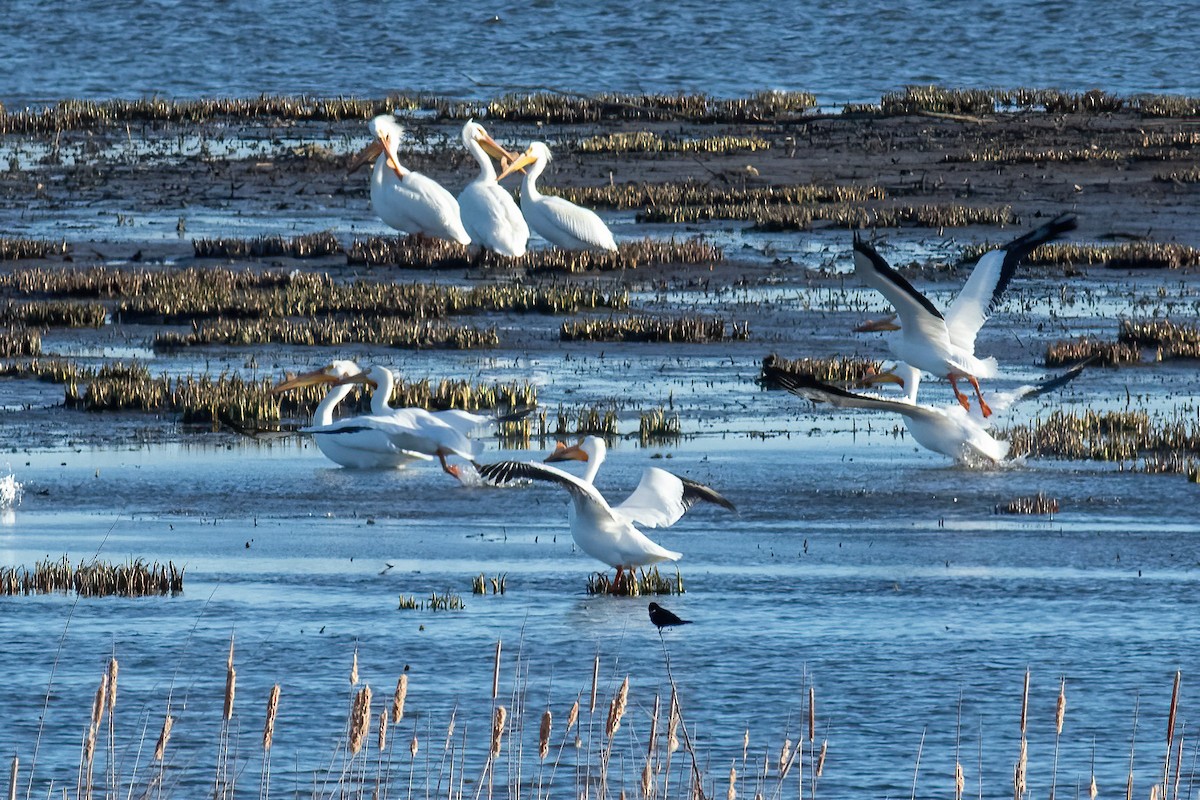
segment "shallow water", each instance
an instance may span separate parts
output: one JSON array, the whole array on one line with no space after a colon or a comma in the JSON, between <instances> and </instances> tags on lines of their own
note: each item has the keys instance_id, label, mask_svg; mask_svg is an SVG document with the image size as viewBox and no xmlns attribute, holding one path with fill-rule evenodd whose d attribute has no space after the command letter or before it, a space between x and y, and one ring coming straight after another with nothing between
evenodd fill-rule
<instances>
[{"instance_id":1,"label":"shallow water","mask_svg":"<svg viewBox=\"0 0 1200 800\"><path fill-rule=\"evenodd\" d=\"M427 0L389 6L383 15L377 4L360 1L339 3L335 14L324 3L236 0L216 4L90 0L58 8L30 0L14 0L5 7L10 24L0 29L6 69L0 100L11 106L70 97L110 97L293 94L380 96L399 89L468 97L490 97L506 86L550 87L576 91L699 92L733 97L758 88L812 91L822 103L877 102L882 94L909 84L991 87L1048 86L1081 92L1097 87L1117 93L1162 92L1200 95L1200 73L1189 68L1192 39L1183 23L1192 5L1176 0L1154 4L1153 12L1111 0L985 2L966 5L913 2L845 5L828 0L800 5L751 0L720 4L688 0L668 4L629 2L538 2L501 7L494 4L460 3L451 11Z\"/></svg>"}]
</instances>

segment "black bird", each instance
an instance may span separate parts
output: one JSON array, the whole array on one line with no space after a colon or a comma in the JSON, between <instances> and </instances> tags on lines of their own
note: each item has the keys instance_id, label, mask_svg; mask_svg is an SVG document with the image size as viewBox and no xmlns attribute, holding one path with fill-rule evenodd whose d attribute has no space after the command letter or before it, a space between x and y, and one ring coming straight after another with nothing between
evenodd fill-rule
<instances>
[{"instance_id":1,"label":"black bird","mask_svg":"<svg viewBox=\"0 0 1200 800\"><path fill-rule=\"evenodd\" d=\"M658 605L657 603L651 602L648 607L650 621L660 630L665 627L687 624L691 624L692 620L684 620L672 612Z\"/></svg>"}]
</instances>

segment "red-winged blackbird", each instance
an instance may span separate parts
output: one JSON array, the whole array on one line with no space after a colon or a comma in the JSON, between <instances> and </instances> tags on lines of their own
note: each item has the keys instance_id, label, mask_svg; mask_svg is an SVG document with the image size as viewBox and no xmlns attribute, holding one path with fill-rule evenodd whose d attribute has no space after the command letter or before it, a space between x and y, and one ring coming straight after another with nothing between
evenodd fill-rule
<instances>
[{"instance_id":1,"label":"red-winged blackbird","mask_svg":"<svg viewBox=\"0 0 1200 800\"><path fill-rule=\"evenodd\" d=\"M648 607L650 621L661 630L662 628L667 627L686 624L691 624L692 620L684 620L672 612L658 605L657 603L651 602Z\"/></svg>"}]
</instances>

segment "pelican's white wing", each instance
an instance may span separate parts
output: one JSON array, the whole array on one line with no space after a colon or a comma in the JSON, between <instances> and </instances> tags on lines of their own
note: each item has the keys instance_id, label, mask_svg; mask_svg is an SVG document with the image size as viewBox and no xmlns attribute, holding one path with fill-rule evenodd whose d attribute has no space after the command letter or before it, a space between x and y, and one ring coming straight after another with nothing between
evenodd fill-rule
<instances>
[{"instance_id":1,"label":"pelican's white wing","mask_svg":"<svg viewBox=\"0 0 1200 800\"><path fill-rule=\"evenodd\" d=\"M493 180L489 181L477 179L463 190L458 199L463 226L472 242L506 256L517 257L525 254L529 232L528 226L519 208L508 191Z\"/></svg>"},{"instance_id":2,"label":"pelican's white wing","mask_svg":"<svg viewBox=\"0 0 1200 800\"><path fill-rule=\"evenodd\" d=\"M1076 227L1076 218L1070 214L1064 214L1007 244L1003 248L986 253L978 261L969 278L945 315L945 321L952 343L970 353L974 353L976 335L996 307L1021 262L1038 246Z\"/></svg>"},{"instance_id":3,"label":"pelican's white wing","mask_svg":"<svg viewBox=\"0 0 1200 800\"><path fill-rule=\"evenodd\" d=\"M565 249L602 249L612 251L617 249L612 233L596 213L557 196L539 195L537 199L522 200L522 209L528 222L535 232L551 243Z\"/></svg>"},{"instance_id":4,"label":"pelican's white wing","mask_svg":"<svg viewBox=\"0 0 1200 800\"><path fill-rule=\"evenodd\" d=\"M950 352L951 342L945 320L941 312L903 276L888 264L870 244L862 241L856 234L854 240L854 254L855 272L869 286L880 292L894 307L901 320L901 335L915 346L932 347L944 353Z\"/></svg>"},{"instance_id":5,"label":"pelican's white wing","mask_svg":"<svg viewBox=\"0 0 1200 800\"><path fill-rule=\"evenodd\" d=\"M639 485L629 497L613 508L614 512L637 524L650 528L669 527L679 520L690 507L700 500L714 503L735 511L733 504L709 487L677 476L660 468L647 468L643 472Z\"/></svg>"}]
</instances>

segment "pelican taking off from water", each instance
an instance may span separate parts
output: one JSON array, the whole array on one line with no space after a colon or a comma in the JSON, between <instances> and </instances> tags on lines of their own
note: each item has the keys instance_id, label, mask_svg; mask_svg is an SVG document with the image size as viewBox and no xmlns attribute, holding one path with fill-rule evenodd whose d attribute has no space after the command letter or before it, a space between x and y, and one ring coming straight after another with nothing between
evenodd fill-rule
<instances>
[{"instance_id":1,"label":"pelican taking off from water","mask_svg":"<svg viewBox=\"0 0 1200 800\"><path fill-rule=\"evenodd\" d=\"M529 228L519 208L509 192L500 185L491 158L512 161L515 157L496 142L481 125L473 121L467 121L462 130L462 138L465 146L479 166L479 175L463 189L458 198L463 226L473 243L508 257L518 257L525 254L529 235Z\"/></svg>"},{"instance_id":2,"label":"pelican taking off from water","mask_svg":"<svg viewBox=\"0 0 1200 800\"><path fill-rule=\"evenodd\" d=\"M462 224L458 202L451 193L434 180L420 173L405 169L399 162L398 145L405 129L390 115L384 114L371 119L369 126L383 150L376 160L371 177L370 193L372 208L384 223L393 228L407 233L445 239L465 245L470 244L470 238Z\"/></svg>"},{"instance_id":3,"label":"pelican taking off from water","mask_svg":"<svg viewBox=\"0 0 1200 800\"><path fill-rule=\"evenodd\" d=\"M889 338L889 346L897 358L917 369L947 378L957 399L964 409L969 409L969 398L957 388L957 379L966 378L975 391L983 416L990 416L991 410L983 399L977 378L996 376L997 366L994 358L980 359L975 356L975 339L980 328L994 310L1020 262L1036 247L1076 227L1076 218L1071 214L1063 214L997 250L987 253L980 259L966 284L945 315L903 276L889 265L878 252L854 233L854 270L867 284L884 295L897 311L891 318L863 324L856 331L901 330L900 336Z\"/></svg>"},{"instance_id":4,"label":"pelican taking off from water","mask_svg":"<svg viewBox=\"0 0 1200 800\"><path fill-rule=\"evenodd\" d=\"M612 233L596 213L559 197L543 195L537 190L536 181L552 157L546 143L535 141L499 175L498 181L518 170L526 168L521 190L521 209L527 222L534 232L554 245L566 250L597 250L616 251L617 247Z\"/></svg>"},{"instance_id":5,"label":"pelican taking off from water","mask_svg":"<svg viewBox=\"0 0 1200 800\"><path fill-rule=\"evenodd\" d=\"M480 466L479 473L485 480L500 484L522 479L557 483L570 493L574 512L570 524L574 542L587 554L617 569L614 586L624 571L682 557L681 553L665 549L648 538L635 526L662 527L673 525L696 501L707 501L735 511L733 504L711 488L656 468L646 469L637 489L622 503L612 507L591 483L604 456L603 441L595 437L588 437L579 446L558 448L547 460L584 460L590 464L584 479L543 463L506 461Z\"/></svg>"}]
</instances>

